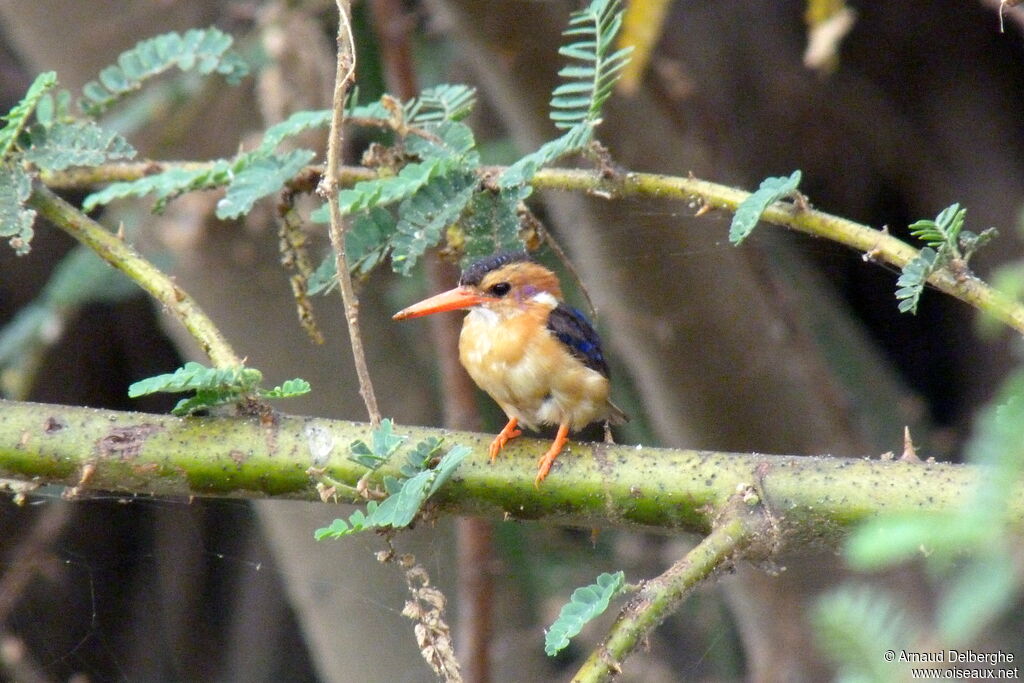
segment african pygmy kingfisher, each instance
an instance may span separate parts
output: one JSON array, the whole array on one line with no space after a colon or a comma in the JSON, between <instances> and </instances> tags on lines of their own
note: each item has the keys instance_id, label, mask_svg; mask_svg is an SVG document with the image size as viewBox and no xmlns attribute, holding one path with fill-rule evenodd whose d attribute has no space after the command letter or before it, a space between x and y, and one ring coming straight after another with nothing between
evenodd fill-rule
<instances>
[{"instance_id":1,"label":"african pygmy kingfisher","mask_svg":"<svg viewBox=\"0 0 1024 683\"><path fill-rule=\"evenodd\" d=\"M558 425L557 435L548 451L541 457L535 483L539 485L566 444L568 432L578 430L595 421L604 420L617 425L628 417L609 400L609 373L597 333L584 315L564 302L558 280L553 272L531 259L525 252L500 253L476 262L464 270L457 287L424 300L393 315L398 320L458 309L468 309L459 338L459 359L477 385L499 404L509 421L489 446L491 463L508 441L520 435L519 424L534 430L539 425Z\"/></svg>"}]
</instances>

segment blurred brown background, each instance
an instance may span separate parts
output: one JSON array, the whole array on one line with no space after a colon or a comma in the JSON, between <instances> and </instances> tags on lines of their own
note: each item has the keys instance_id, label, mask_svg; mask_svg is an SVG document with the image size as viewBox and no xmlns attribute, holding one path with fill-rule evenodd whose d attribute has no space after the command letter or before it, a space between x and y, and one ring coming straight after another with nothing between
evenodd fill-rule
<instances>
[{"instance_id":1,"label":"blurred brown background","mask_svg":"<svg viewBox=\"0 0 1024 683\"><path fill-rule=\"evenodd\" d=\"M568 252L597 305L619 401L637 419L620 438L654 444L746 451L862 456L900 448L903 424L911 424L922 454L955 460L972 420L1013 361L1007 339L981 340L966 305L926 292L917 317L897 313L894 274L836 246L762 226L741 250L728 246L725 214L698 218L682 203L634 200L614 202L553 193L530 201ZM764 177L803 170L802 190L817 208L906 235L905 225L958 201L968 208L968 229L998 226L1003 236L973 264L982 275L1019 256L1020 189L1024 183L1024 42L1014 11L1000 34L996 9L986 2L942 1L861 6L833 73L818 73L801 63L807 37L801 2L674 2L638 93L611 99L599 137L624 169L696 176L752 189ZM0 630L9 646L0 653L7 680L430 681L401 608L406 590L399 571L376 564L374 537L316 545L311 532L340 514L333 506L280 502L126 500L100 497L67 505L55 491L32 497L26 507L0 501ZM238 48L255 64L254 75L236 89L213 81L155 97L146 120L122 122L142 155L156 159L202 159L233 154L242 140L295 110L328 106L333 68L334 5L327 2L68 2L1 0L0 5L0 110L15 104L36 72L52 68L73 92L140 38L213 24L236 36ZM104 221L133 227L133 242L168 266L271 385L298 375L313 383L313 394L281 407L291 412L364 419L336 296L316 301L327 345L312 346L297 325L270 205L257 209L243 225L211 219L216 194L178 199L160 219L148 215L146 203L114 207ZM572 2L403 2L398 25L374 2L356 3L361 88L372 94L385 82L375 35L411 29L419 83L468 82L480 88L476 136L498 150L510 140L524 151L555 135L546 107L561 61L555 54ZM824 552L787 560L784 573L745 568L692 598L627 666L623 680L820 680L831 672L812 646L804 615L815 594L838 579L839 559ZM598 624L557 660L543 657L543 632L572 588L621 567L631 581L655 575L683 553L690 540L606 531L593 544L587 532L502 523L494 529L494 556L477 558L494 582L493 681L566 678L602 632ZM125 387L136 379L171 370L196 352L143 296L93 303L68 315L36 375L31 400L167 411L169 402L128 402ZM381 409L400 423L441 424L442 387L424 322L393 328L389 315L426 291L428 284L378 272L361 285L362 321ZM70 243L63 235L39 225L31 255L20 259L0 249L0 324L34 299ZM458 594L451 521L399 537L399 547L415 553L450 597ZM923 608L928 598L909 574L885 577ZM1023 653L1016 621L990 635L1003 648ZM481 402L490 429L500 425L491 406Z\"/></svg>"}]
</instances>

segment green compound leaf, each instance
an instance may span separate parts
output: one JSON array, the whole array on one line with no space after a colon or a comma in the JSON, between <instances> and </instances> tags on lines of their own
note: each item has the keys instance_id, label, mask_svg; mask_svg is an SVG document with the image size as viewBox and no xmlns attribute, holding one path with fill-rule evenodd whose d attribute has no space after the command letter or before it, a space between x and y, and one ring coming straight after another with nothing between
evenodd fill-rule
<instances>
[{"instance_id":1,"label":"green compound leaf","mask_svg":"<svg viewBox=\"0 0 1024 683\"><path fill-rule=\"evenodd\" d=\"M433 178L451 171L454 163L446 159L435 158L422 162L406 164L397 175L358 182L353 188L341 190L338 197L339 207L343 215L352 214L378 206L386 206L410 197ZM323 223L328 222L328 212L325 204L311 214L311 221Z\"/></svg>"},{"instance_id":2,"label":"green compound leaf","mask_svg":"<svg viewBox=\"0 0 1024 683\"><path fill-rule=\"evenodd\" d=\"M405 104L403 108L406 121L411 125L416 125L444 121L458 121L464 118L471 112L475 102L476 89L468 86L459 84L442 84L423 90L418 97Z\"/></svg>"},{"instance_id":3,"label":"green compound leaf","mask_svg":"<svg viewBox=\"0 0 1024 683\"><path fill-rule=\"evenodd\" d=\"M927 282L928 277L941 265L943 260L939 258L939 253L929 246L920 250L918 255L904 266L901 274L897 281L897 289L895 295L898 301L898 308L900 312L916 314L919 301Z\"/></svg>"},{"instance_id":4,"label":"green compound leaf","mask_svg":"<svg viewBox=\"0 0 1024 683\"><path fill-rule=\"evenodd\" d=\"M289 137L297 135L307 130L329 126L332 114L331 110L317 110L313 111L302 111L294 113L286 120L276 124L267 129L259 146L256 151L263 154L268 154L274 151L279 144Z\"/></svg>"},{"instance_id":5,"label":"green compound leaf","mask_svg":"<svg viewBox=\"0 0 1024 683\"><path fill-rule=\"evenodd\" d=\"M812 621L818 646L836 664L840 674L839 680L884 683L895 680L904 680L907 672L900 669L898 664L886 661L881 654L887 650L899 651L911 648L916 639L910 629L908 619L889 596L868 588L846 587L829 593L818 601L812 613Z\"/></svg>"},{"instance_id":6,"label":"green compound leaf","mask_svg":"<svg viewBox=\"0 0 1024 683\"><path fill-rule=\"evenodd\" d=\"M565 67L558 73L565 81L552 92L550 117L558 128L567 130L562 136L546 143L508 167L498 180L499 187L504 189L527 184L539 168L565 155L583 150L593 139L594 129L600 122L602 108L628 60L631 48L614 51L614 42L622 21L621 4L616 0L594 0L588 7L571 15L568 29L563 34L567 36L579 36L583 39L561 48L559 53L579 62Z\"/></svg>"},{"instance_id":7,"label":"green compound leaf","mask_svg":"<svg viewBox=\"0 0 1024 683\"><path fill-rule=\"evenodd\" d=\"M231 402L255 391L262 378L262 373L258 370L244 367L218 368L209 368L197 362L188 362L173 373L160 375L135 382L129 388L128 395L132 398L159 392L166 393L176 393L194 390L195 395L180 401L171 412L177 415L184 415L194 410Z\"/></svg>"},{"instance_id":8,"label":"green compound leaf","mask_svg":"<svg viewBox=\"0 0 1024 683\"><path fill-rule=\"evenodd\" d=\"M297 397L311 392L311 386L308 381L300 378L296 378L287 381L276 387L270 390L262 390L258 393L261 397L271 399Z\"/></svg>"},{"instance_id":9,"label":"green compound leaf","mask_svg":"<svg viewBox=\"0 0 1024 683\"><path fill-rule=\"evenodd\" d=\"M69 123L75 119L70 112L71 93L65 89L60 89L56 93L46 92L38 101L35 111L36 119L38 123L48 128L56 123Z\"/></svg>"},{"instance_id":10,"label":"green compound leaf","mask_svg":"<svg viewBox=\"0 0 1024 683\"><path fill-rule=\"evenodd\" d=\"M772 204L794 193L799 185L801 178L801 170L796 170L788 177L769 177L762 181L758 190L750 195L737 207L730 226L729 239L734 245L738 245L753 231L765 210Z\"/></svg>"},{"instance_id":11,"label":"green compound leaf","mask_svg":"<svg viewBox=\"0 0 1024 683\"><path fill-rule=\"evenodd\" d=\"M57 84L56 72L43 72L37 76L20 102L5 115L1 117L5 124L0 131L0 161L7 159L16 144L21 133L28 124L29 118L43 96Z\"/></svg>"},{"instance_id":12,"label":"green compound leaf","mask_svg":"<svg viewBox=\"0 0 1024 683\"><path fill-rule=\"evenodd\" d=\"M257 200L281 191L287 181L299 173L315 155L311 150L297 149L285 154L255 155L244 155L235 162L232 169L232 177L224 198L217 203L216 216L222 219L236 218L249 212Z\"/></svg>"},{"instance_id":13,"label":"green compound leaf","mask_svg":"<svg viewBox=\"0 0 1024 683\"><path fill-rule=\"evenodd\" d=\"M135 382L129 388L129 397L134 398L154 393L174 393L192 390L233 390L242 391L254 388L262 380L262 373L258 370L244 367L216 368L209 368L197 362L189 361L172 373L159 375Z\"/></svg>"},{"instance_id":14,"label":"green compound leaf","mask_svg":"<svg viewBox=\"0 0 1024 683\"><path fill-rule=\"evenodd\" d=\"M104 189L86 197L82 207L87 211L121 198L138 197L154 194L158 197L152 211L159 214L173 198L190 191L217 188L228 184L231 179L231 163L221 159L208 168L194 169L172 168L157 174L144 177L134 181L113 183Z\"/></svg>"},{"instance_id":15,"label":"green compound leaf","mask_svg":"<svg viewBox=\"0 0 1024 683\"><path fill-rule=\"evenodd\" d=\"M554 656L568 645L570 640L579 633L584 625L607 610L610 600L621 593L624 585L624 572L620 571L613 574L605 572L598 576L595 583L575 590L570 597L570 602L563 606L558 617L547 631L545 637L545 651L548 656Z\"/></svg>"},{"instance_id":16,"label":"green compound leaf","mask_svg":"<svg viewBox=\"0 0 1024 683\"><path fill-rule=\"evenodd\" d=\"M173 415L184 416L199 410L204 410L216 406L235 402L243 397L243 392L227 390L197 390L193 396L180 400L171 411Z\"/></svg>"},{"instance_id":17,"label":"green compound leaf","mask_svg":"<svg viewBox=\"0 0 1024 683\"><path fill-rule=\"evenodd\" d=\"M434 178L401 204L398 211L399 218L391 242L393 270L407 276L418 259L426 250L439 242L445 228L456 221L471 199L476 188L476 177L470 170L456 169L453 173Z\"/></svg>"},{"instance_id":18,"label":"green compound leaf","mask_svg":"<svg viewBox=\"0 0 1024 683\"><path fill-rule=\"evenodd\" d=\"M479 155L475 150L476 142L471 128L461 123L445 121L437 124L427 124L422 127L423 131L430 134L432 138L415 135L408 136L405 141L405 151L409 154L424 160L433 159L447 159L458 156L463 164L474 167L479 165Z\"/></svg>"},{"instance_id":19,"label":"green compound leaf","mask_svg":"<svg viewBox=\"0 0 1024 683\"><path fill-rule=\"evenodd\" d=\"M367 504L366 513L359 511L353 512L348 521L337 519L328 527L317 529L314 533L315 539L339 538L372 528L402 528L411 523L424 504L451 476L471 450L464 446L456 446L451 449L433 469L425 469L408 478L398 479L391 477L385 478L385 486L391 495L382 502L371 501Z\"/></svg>"},{"instance_id":20,"label":"green compound leaf","mask_svg":"<svg viewBox=\"0 0 1024 683\"><path fill-rule=\"evenodd\" d=\"M427 493L427 498L434 495L453 475L460 464L472 451L469 447L462 445L456 445L444 456L432 471L434 475Z\"/></svg>"},{"instance_id":21,"label":"green compound leaf","mask_svg":"<svg viewBox=\"0 0 1024 683\"><path fill-rule=\"evenodd\" d=\"M24 206L31 193L32 179L20 165L5 164L0 166L0 237L9 237L9 244L19 256L30 252L30 243L34 233L32 227L37 212Z\"/></svg>"},{"instance_id":22,"label":"green compound leaf","mask_svg":"<svg viewBox=\"0 0 1024 683\"><path fill-rule=\"evenodd\" d=\"M397 221L388 210L379 207L375 207L355 217L346 233L346 252L351 270L358 275L366 275L379 263L383 261L396 228ZM330 254L330 262L334 264L334 255ZM332 266L332 276L336 275Z\"/></svg>"},{"instance_id":23,"label":"green compound leaf","mask_svg":"<svg viewBox=\"0 0 1024 683\"><path fill-rule=\"evenodd\" d=\"M443 439L435 437L430 437L418 443L413 451L406 456L406 463L400 467L400 471L403 476L407 478L411 478L421 471L429 467L431 461L436 457L443 444Z\"/></svg>"},{"instance_id":24,"label":"green compound leaf","mask_svg":"<svg viewBox=\"0 0 1024 683\"><path fill-rule=\"evenodd\" d=\"M355 215L349 228L345 233L346 251L352 273L363 277L384 260L390 245L390 241L395 231L397 221L388 210L379 207L375 207L369 211ZM309 295L331 292L337 284L336 258L334 252L329 252L308 281L307 286Z\"/></svg>"},{"instance_id":25,"label":"green compound leaf","mask_svg":"<svg viewBox=\"0 0 1024 683\"><path fill-rule=\"evenodd\" d=\"M58 171L75 166L95 166L111 160L133 158L136 154L135 149L118 133L102 129L93 121L76 121L68 123L54 123L48 127L39 124L31 128L31 144L25 152L25 158L43 170Z\"/></svg>"},{"instance_id":26,"label":"green compound leaf","mask_svg":"<svg viewBox=\"0 0 1024 683\"><path fill-rule=\"evenodd\" d=\"M394 434L393 429L393 421L389 418L384 418L371 435L371 445L367 445L363 440L356 440L351 444L350 449L352 454L349 459L372 470L376 469L389 459L408 437Z\"/></svg>"},{"instance_id":27,"label":"green compound leaf","mask_svg":"<svg viewBox=\"0 0 1024 683\"><path fill-rule=\"evenodd\" d=\"M510 251L524 248L519 236L520 226L518 211L519 204L529 193L529 187L514 186L495 192L489 191L479 192L475 194L459 222L465 233L465 243L463 258L464 266L488 255L502 251Z\"/></svg>"},{"instance_id":28,"label":"green compound leaf","mask_svg":"<svg viewBox=\"0 0 1024 683\"><path fill-rule=\"evenodd\" d=\"M314 539L319 541L331 538L336 539L372 528L373 524L369 520L377 506L376 501L372 501L367 504L367 514L360 510L354 511L350 516L348 521L339 518L334 520L328 527L320 528L314 531Z\"/></svg>"},{"instance_id":29,"label":"green compound leaf","mask_svg":"<svg viewBox=\"0 0 1024 683\"><path fill-rule=\"evenodd\" d=\"M145 81L176 67L182 71L195 71L204 75L215 73L222 75L230 85L237 84L248 72L248 65L231 49L232 37L215 28L189 30L184 35L172 32L142 41L118 57L117 63L100 72L98 80L91 81L83 87L83 98L78 102L83 111L94 117L99 116L128 94L141 88Z\"/></svg>"},{"instance_id":30,"label":"green compound leaf","mask_svg":"<svg viewBox=\"0 0 1024 683\"><path fill-rule=\"evenodd\" d=\"M181 400L172 411L175 415L183 415L198 409L234 402L247 396L258 396L262 398L287 398L302 395L309 392L310 384L302 379L292 379L271 390L264 390L257 387L262 380L262 374L259 370L242 366L226 368L209 368L197 362L187 362L184 366L171 373L160 375L135 382L129 388L129 397L134 398L154 393L177 393L194 390L194 395Z\"/></svg>"},{"instance_id":31,"label":"green compound leaf","mask_svg":"<svg viewBox=\"0 0 1024 683\"><path fill-rule=\"evenodd\" d=\"M594 0L588 7L571 15L569 27L562 35L581 38L577 42L561 47L559 53L578 62L563 68L558 75L566 80L552 92L550 117L558 128L569 129L581 123L596 125L601 116L601 110L627 62L632 51L631 47L614 50L615 38L622 24L621 4L616 0Z\"/></svg>"},{"instance_id":32,"label":"green compound leaf","mask_svg":"<svg viewBox=\"0 0 1024 683\"><path fill-rule=\"evenodd\" d=\"M498 180L499 187L504 189L525 184L531 179L538 169L565 155L583 150L589 144L593 137L593 126L586 123L582 123L573 127L560 137L546 143L533 152L521 158L506 169Z\"/></svg>"},{"instance_id":33,"label":"green compound leaf","mask_svg":"<svg viewBox=\"0 0 1024 683\"><path fill-rule=\"evenodd\" d=\"M966 208L961 208L957 202L945 209L933 220L920 220L908 226L910 231L913 236L925 242L931 247L940 251L944 248L955 250L958 246L958 238L966 218Z\"/></svg>"}]
</instances>

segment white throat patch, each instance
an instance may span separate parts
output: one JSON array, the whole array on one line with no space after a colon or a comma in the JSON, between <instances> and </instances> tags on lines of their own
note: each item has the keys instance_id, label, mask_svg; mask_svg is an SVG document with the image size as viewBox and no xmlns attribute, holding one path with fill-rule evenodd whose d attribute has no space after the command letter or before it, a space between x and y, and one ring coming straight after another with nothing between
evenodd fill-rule
<instances>
[{"instance_id":1,"label":"white throat patch","mask_svg":"<svg viewBox=\"0 0 1024 683\"><path fill-rule=\"evenodd\" d=\"M531 297L532 301L542 304L553 309L557 307L558 303L557 299L550 293L545 291L541 291Z\"/></svg>"}]
</instances>

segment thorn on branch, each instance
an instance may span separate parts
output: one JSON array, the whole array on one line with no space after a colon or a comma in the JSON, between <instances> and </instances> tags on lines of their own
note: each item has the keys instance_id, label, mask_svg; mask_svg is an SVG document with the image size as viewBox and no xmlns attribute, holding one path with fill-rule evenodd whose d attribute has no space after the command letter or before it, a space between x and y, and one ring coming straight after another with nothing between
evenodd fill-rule
<instances>
[{"instance_id":1,"label":"thorn on branch","mask_svg":"<svg viewBox=\"0 0 1024 683\"><path fill-rule=\"evenodd\" d=\"M922 462L917 453L911 437L910 431L908 426L905 426L904 437L904 445L902 454L898 461L905 462L918 463Z\"/></svg>"}]
</instances>

